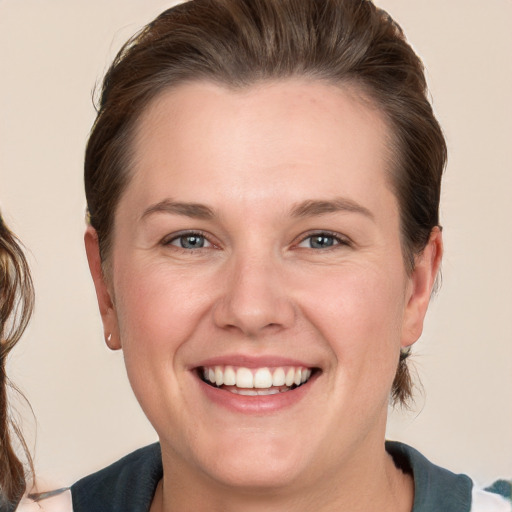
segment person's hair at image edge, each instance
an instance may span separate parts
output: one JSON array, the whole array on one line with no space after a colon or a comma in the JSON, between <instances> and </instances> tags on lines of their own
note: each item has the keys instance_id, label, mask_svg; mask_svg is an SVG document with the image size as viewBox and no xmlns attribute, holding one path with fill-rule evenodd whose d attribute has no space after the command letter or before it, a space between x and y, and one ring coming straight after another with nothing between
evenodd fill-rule
<instances>
[{"instance_id":1,"label":"person's hair at image edge","mask_svg":"<svg viewBox=\"0 0 512 512\"><path fill-rule=\"evenodd\" d=\"M439 221L440 184L447 157L446 143L427 96L428 92L422 62L407 42L401 29L387 13L366 0L194 0L176 6L164 12L123 46L105 76L98 107L98 114L87 145L85 161L85 185L90 223L97 233L104 270L108 278L110 242L116 207L131 178L133 137L138 120L150 102L165 90L190 81L209 81L237 90L260 83L298 77L326 82L350 89L366 102L382 111L390 128L390 183L400 207L402 250L407 271L411 272ZM392 390L392 402L404 404L411 398L412 383L406 361L408 352L400 354Z\"/></svg>"},{"instance_id":2,"label":"person's hair at image edge","mask_svg":"<svg viewBox=\"0 0 512 512\"><path fill-rule=\"evenodd\" d=\"M20 446L23 451L31 474L33 475L33 463L20 429L12 419L8 402L8 387L11 385L6 374L6 361L9 354L21 337L31 316L34 302L34 292L31 276L27 262L18 240L5 224L0 213L0 510L9 510L19 502L26 488L26 471L25 466L19 458L13 445L13 438L17 439Z\"/></svg>"}]
</instances>

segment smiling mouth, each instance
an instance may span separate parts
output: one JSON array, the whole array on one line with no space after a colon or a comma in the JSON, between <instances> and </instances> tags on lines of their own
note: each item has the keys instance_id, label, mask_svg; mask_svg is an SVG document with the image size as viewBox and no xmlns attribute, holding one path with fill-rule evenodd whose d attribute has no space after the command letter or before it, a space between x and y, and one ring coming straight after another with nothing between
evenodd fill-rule
<instances>
[{"instance_id":1,"label":"smiling mouth","mask_svg":"<svg viewBox=\"0 0 512 512\"><path fill-rule=\"evenodd\" d=\"M297 388L307 383L310 379L318 370L314 368L288 366L271 368L267 367L257 368L251 368L231 366L230 365L222 366L217 366L210 367L202 367L198 368L199 377L207 384L213 387L225 390L235 394L250 396L255 396L270 395L287 392Z\"/></svg>"}]
</instances>

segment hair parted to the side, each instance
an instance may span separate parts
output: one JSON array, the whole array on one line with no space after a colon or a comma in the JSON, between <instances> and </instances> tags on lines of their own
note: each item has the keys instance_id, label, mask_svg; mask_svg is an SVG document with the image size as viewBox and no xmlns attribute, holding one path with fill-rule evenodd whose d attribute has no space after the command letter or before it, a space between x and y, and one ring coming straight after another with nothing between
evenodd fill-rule
<instances>
[{"instance_id":1,"label":"hair parted to the side","mask_svg":"<svg viewBox=\"0 0 512 512\"><path fill-rule=\"evenodd\" d=\"M9 354L21 337L27 325L32 313L34 301L34 294L31 276L27 262L18 240L5 224L0 213L0 510L11 510L12 506L18 503L26 489L26 473L24 465L18 457L13 446L13 435L17 438L24 452L31 473L33 474L33 462L20 429L12 419L7 398L7 388L11 385L6 374L6 361Z\"/></svg>"},{"instance_id":2,"label":"hair parted to the side","mask_svg":"<svg viewBox=\"0 0 512 512\"><path fill-rule=\"evenodd\" d=\"M416 257L425 248L433 228L439 224L440 182L446 159L446 146L442 132L427 97L427 87L422 63L407 42L401 29L388 14L368 0L192 0L165 11L124 45L105 76L99 101L97 117L89 138L85 159L85 187L91 226L97 231L102 260L108 263L116 207L130 180L133 164L132 141L137 121L149 103L164 90L187 81L207 80L232 88L244 88L259 82L297 77L323 81L354 89L383 113L390 128L391 169L390 182L400 207L402 245L406 270L412 271ZM404 359L397 361L397 375L391 395L403 403L411 396L411 382Z\"/></svg>"}]
</instances>

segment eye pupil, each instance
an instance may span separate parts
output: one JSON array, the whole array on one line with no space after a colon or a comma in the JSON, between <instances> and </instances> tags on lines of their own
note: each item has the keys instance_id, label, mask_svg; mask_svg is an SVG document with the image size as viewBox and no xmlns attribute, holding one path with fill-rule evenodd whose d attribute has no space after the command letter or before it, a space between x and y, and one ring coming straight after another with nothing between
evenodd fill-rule
<instances>
[{"instance_id":1,"label":"eye pupil","mask_svg":"<svg viewBox=\"0 0 512 512\"><path fill-rule=\"evenodd\" d=\"M185 235L180 237L180 244L182 248L189 249L201 248L204 247L205 240L203 236L197 235Z\"/></svg>"},{"instance_id":2,"label":"eye pupil","mask_svg":"<svg viewBox=\"0 0 512 512\"><path fill-rule=\"evenodd\" d=\"M331 236L321 235L317 235L312 237L311 238L310 244L312 248L324 248L333 246L334 242L334 238Z\"/></svg>"}]
</instances>

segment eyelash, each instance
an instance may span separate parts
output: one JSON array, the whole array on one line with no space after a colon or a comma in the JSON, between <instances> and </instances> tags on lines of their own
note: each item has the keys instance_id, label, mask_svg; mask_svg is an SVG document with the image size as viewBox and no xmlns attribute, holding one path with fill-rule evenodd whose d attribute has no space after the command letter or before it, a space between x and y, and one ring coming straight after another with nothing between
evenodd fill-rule
<instances>
[{"instance_id":1,"label":"eyelash","mask_svg":"<svg viewBox=\"0 0 512 512\"><path fill-rule=\"evenodd\" d=\"M323 251L332 250L340 246L351 246L352 244L350 240L338 233L327 231L316 231L301 237L298 243L294 244L296 248L303 249L307 249L316 251L320 250ZM203 249L207 249L212 247L216 248L217 246L209 240L205 233L198 231L184 231L172 235L163 239L161 243L164 246L172 246L179 250L186 252L194 252ZM203 245L200 247L195 247L188 248L172 243L177 242L181 239L190 238L195 237L203 239ZM316 237L317 239L322 238L326 238L333 239L333 244L325 247L306 247L302 246L306 241L314 239ZM207 245L203 246L205 242Z\"/></svg>"},{"instance_id":2,"label":"eyelash","mask_svg":"<svg viewBox=\"0 0 512 512\"><path fill-rule=\"evenodd\" d=\"M308 234L300 239L299 243L296 246L302 249L303 248L311 250L323 250L323 251L335 249L340 246L352 246L351 241L347 237L343 236L338 233L327 231L317 231ZM308 240L315 238L328 238L333 239L335 243L329 246L321 248L307 247L301 247L301 245Z\"/></svg>"},{"instance_id":3,"label":"eyelash","mask_svg":"<svg viewBox=\"0 0 512 512\"><path fill-rule=\"evenodd\" d=\"M198 250L213 247L215 246L202 231L184 231L172 235L163 239L161 243L164 246L172 246L179 250L187 252L198 251ZM195 248L185 248L180 245L176 245L172 243L185 238L190 238L193 237L202 238L206 244L209 244L205 247L203 246Z\"/></svg>"}]
</instances>

